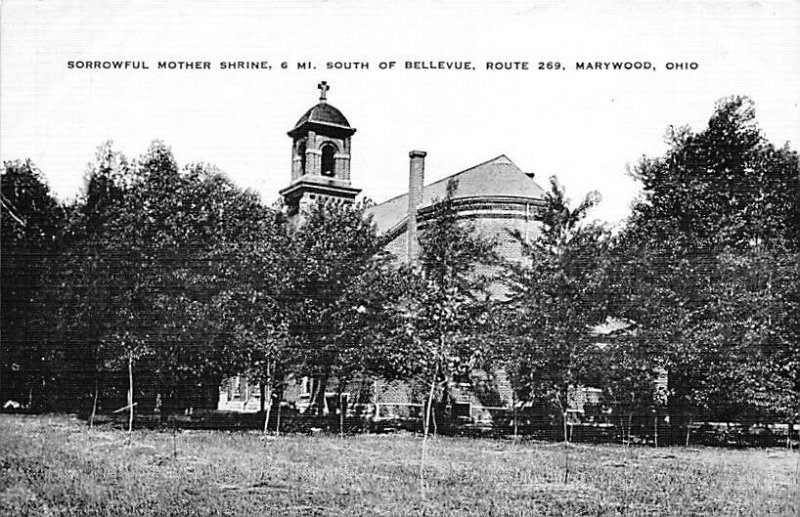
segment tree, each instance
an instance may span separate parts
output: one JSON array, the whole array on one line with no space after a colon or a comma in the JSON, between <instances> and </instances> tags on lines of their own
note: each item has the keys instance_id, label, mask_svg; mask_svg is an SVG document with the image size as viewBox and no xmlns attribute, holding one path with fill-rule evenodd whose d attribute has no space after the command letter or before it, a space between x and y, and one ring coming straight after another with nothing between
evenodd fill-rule
<instances>
[{"instance_id":1,"label":"tree","mask_svg":"<svg viewBox=\"0 0 800 517\"><path fill-rule=\"evenodd\" d=\"M791 406L789 399L797 400L797 379L785 374L779 383L774 373L791 371L796 335L785 310L796 286L796 271L786 265L797 256L800 179L797 154L787 146L777 148L767 141L755 122L754 102L744 96L720 100L706 128L694 134L689 128L669 129L667 137L670 148L662 158L643 158L632 173L645 189L615 247L617 290L613 303L618 314L636 324L638 343L655 348L652 353L669 372L671 421L688 425L696 414L731 418L754 410L746 401L771 399ZM791 396L775 397L780 392Z\"/></svg>"},{"instance_id":2,"label":"tree","mask_svg":"<svg viewBox=\"0 0 800 517\"><path fill-rule=\"evenodd\" d=\"M102 146L87 178L87 192L73 210L73 242L63 283L70 313L63 315L71 330L71 342L87 344L86 361L93 366L96 404L100 375L126 369L131 423L135 392L145 395L158 406L163 397L167 411L215 403L222 376L241 372L246 365L258 364L259 354L285 334L285 318L277 309L282 288L279 258L286 241L285 226L278 213L263 206L255 194L238 190L214 166L190 165L180 171L168 147L156 141L145 156L130 164L108 144ZM137 362L143 366L139 391L134 392L133 372Z\"/></svg>"},{"instance_id":3,"label":"tree","mask_svg":"<svg viewBox=\"0 0 800 517\"><path fill-rule=\"evenodd\" d=\"M800 255L787 253L779 249L757 249L749 252L725 253L719 257L717 279L711 291L707 317L698 324L698 328L713 336L718 346L718 359L711 372L713 386L722 388L713 394L718 413L742 416L758 420L778 418L790 424L794 423L800 413L800 340L798 321L800 274Z\"/></svg>"},{"instance_id":4,"label":"tree","mask_svg":"<svg viewBox=\"0 0 800 517\"><path fill-rule=\"evenodd\" d=\"M536 400L546 402L557 409L561 417L565 447L568 441L568 415L571 397L584 384L590 373L591 360L596 352L596 337L592 335L591 328L605 319L606 309L601 288L603 281L603 260L608 239L607 231L601 226L583 223L586 214L598 201L596 193L589 194L576 208L571 208L564 189L553 176L550 190L545 194L544 205L536 216L543 225L540 238L526 245L527 262L511 268L512 287L511 300L507 303L506 332L509 337L507 356L514 383L521 400ZM568 477L568 467L565 471L565 482Z\"/></svg>"},{"instance_id":5,"label":"tree","mask_svg":"<svg viewBox=\"0 0 800 517\"><path fill-rule=\"evenodd\" d=\"M436 371L440 374L443 389L440 403L446 404L450 386L457 377L467 377L476 356L488 356L490 352L477 338L486 331L490 308L491 284L496 279L490 266L498 263L494 242L481 236L473 225L460 220L453 199L458 187L457 181L449 180L446 197L434 204L432 217L420 237L419 279L416 299L417 311L414 336L423 346L423 363L433 370L431 387L438 381Z\"/></svg>"},{"instance_id":6,"label":"tree","mask_svg":"<svg viewBox=\"0 0 800 517\"><path fill-rule=\"evenodd\" d=\"M485 342L480 337L487 334L490 301L487 289L490 279L484 268L496 261L493 243L480 236L472 225L460 221L453 199L458 183L452 180L447 185L447 196L434 204L431 215L420 237L421 252L418 264L400 268L384 283L387 302L383 307L382 325L378 326L378 335L383 344L371 349L378 353L386 369L420 380L427 387L420 469L421 488L424 494L424 469L432 412L437 400L440 407L446 407L453 381L460 377L466 377L474 364L475 359L487 352Z\"/></svg>"},{"instance_id":7,"label":"tree","mask_svg":"<svg viewBox=\"0 0 800 517\"><path fill-rule=\"evenodd\" d=\"M612 416L617 417L621 440L625 444L630 444L632 428L635 416L639 425L652 418L654 443L658 446L658 429L660 416L666 402L666 388L663 377L664 371L660 365L659 354L654 354L651 348L637 339L638 328L626 326L627 321L621 328L609 335L598 335L596 339L604 341L597 345L590 363L588 383L603 388L603 403L611 408Z\"/></svg>"},{"instance_id":8,"label":"tree","mask_svg":"<svg viewBox=\"0 0 800 517\"><path fill-rule=\"evenodd\" d=\"M597 201L596 194L590 194L575 208L570 208L564 189L555 178L551 178L551 189L545 194L545 203L537 217L543 224L540 239L526 244L528 262L512 267L513 291L508 306L507 330L512 337L510 360L517 386L523 399L547 400L556 405L566 426L568 403L572 391L580 386L587 374L586 360L594 353L596 337L591 333L591 328L604 320L606 312L599 288L602 284L602 259L607 237L605 229L596 225L581 225L586 214Z\"/></svg>"},{"instance_id":9,"label":"tree","mask_svg":"<svg viewBox=\"0 0 800 517\"><path fill-rule=\"evenodd\" d=\"M325 403L324 396L328 381L338 373L341 387L352 371L345 352L353 346L354 335L346 326L353 314L352 287L358 284L360 278L372 270L381 246L371 222L364 214L366 205L362 203L351 204L321 201L308 207L302 215L302 222L291 232L288 244L283 251L287 274L282 300L286 305L289 332L295 343L290 359L295 373L313 377L315 386L312 406L321 415Z\"/></svg>"},{"instance_id":10,"label":"tree","mask_svg":"<svg viewBox=\"0 0 800 517\"><path fill-rule=\"evenodd\" d=\"M212 277L199 279L203 284L216 286L210 299L202 308L200 320L207 322L213 330L208 336L225 336L225 344L215 356L217 370L225 375L245 374L247 378L257 380L263 388L262 401L265 410L264 433L268 427L274 390L279 386L287 374L295 349L289 331L291 311L288 302L287 260L285 254L290 245L287 223L278 211L268 211L257 217L242 219L249 220L251 225L245 233L215 246L207 258L215 265Z\"/></svg>"},{"instance_id":11,"label":"tree","mask_svg":"<svg viewBox=\"0 0 800 517\"><path fill-rule=\"evenodd\" d=\"M797 249L799 235L794 223L800 215L798 156L787 145L778 149L766 139L756 123L754 102L747 97L736 96L719 100L706 129L696 133L685 127L668 129L666 138L670 148L663 158L642 158L631 174L643 185L643 196L634 206L629 227L634 231L645 230L658 238L669 236L676 241L670 244L680 251L711 250L727 247L744 249L763 243L782 243L790 249Z\"/></svg>"},{"instance_id":12,"label":"tree","mask_svg":"<svg viewBox=\"0 0 800 517\"><path fill-rule=\"evenodd\" d=\"M115 309L111 297L114 287L115 258L107 248L108 228L123 200L125 183L132 173L131 166L122 154L113 150L112 142L106 142L98 148L94 162L90 164L85 181L85 188L80 198L67 207L68 218L62 265L59 275L61 305L59 320L64 332L64 344L68 345L70 353L64 357L64 363L70 373L69 383L79 391L75 399L80 404L87 395L92 401L89 423L93 426L105 376L111 372L105 365L111 359L105 346L107 336L112 330L110 326Z\"/></svg>"},{"instance_id":13,"label":"tree","mask_svg":"<svg viewBox=\"0 0 800 517\"><path fill-rule=\"evenodd\" d=\"M162 333L153 368L173 405L180 408L203 407L216 403L217 391L223 377L251 370L257 359L254 351L270 344L284 326L277 297L282 291L282 250L285 244L285 224L277 212L263 206L255 194L238 189L213 166L192 165L184 168L170 200L160 204L162 212L155 219L164 221L160 234L169 243L160 254L158 301Z\"/></svg>"},{"instance_id":14,"label":"tree","mask_svg":"<svg viewBox=\"0 0 800 517\"><path fill-rule=\"evenodd\" d=\"M57 351L54 346L58 338L53 317L58 308L56 292L55 274L59 266L60 247L64 228L64 211L52 196L39 170L31 161L4 162L0 192L2 196L2 229L0 270L2 274L2 342L0 346L0 391L4 400L11 398L20 400L29 407L40 407L44 405L49 387L57 378L58 372L52 368L52 360Z\"/></svg>"},{"instance_id":15,"label":"tree","mask_svg":"<svg viewBox=\"0 0 800 517\"><path fill-rule=\"evenodd\" d=\"M124 194L106 228L104 244L111 258L107 274L114 282L110 295L111 303L115 310L111 315L111 328L105 339L117 366L126 363L128 376L127 405L129 412L129 444L133 425L135 400L134 368L136 362L154 352L154 347L159 337L158 289L163 283L163 267L174 234L166 224L168 216L161 208L170 205L170 199L179 180L178 169L170 150L160 142L154 142L126 179L130 182L124 185Z\"/></svg>"}]
</instances>

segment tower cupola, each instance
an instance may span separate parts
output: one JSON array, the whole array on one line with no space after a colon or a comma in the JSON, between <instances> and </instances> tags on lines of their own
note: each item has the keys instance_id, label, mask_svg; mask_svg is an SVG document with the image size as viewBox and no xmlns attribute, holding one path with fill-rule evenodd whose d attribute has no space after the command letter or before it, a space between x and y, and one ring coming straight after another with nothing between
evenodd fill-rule
<instances>
[{"instance_id":1,"label":"tower cupola","mask_svg":"<svg viewBox=\"0 0 800 517\"><path fill-rule=\"evenodd\" d=\"M351 143L352 135L356 132L341 111L327 102L327 94L330 88L325 80L317 84L320 91L319 102L305 113L288 133L292 140L291 184L280 192L289 215L297 214L303 206L321 200L333 199L341 201L352 202L361 189L351 188L350 173Z\"/></svg>"}]
</instances>

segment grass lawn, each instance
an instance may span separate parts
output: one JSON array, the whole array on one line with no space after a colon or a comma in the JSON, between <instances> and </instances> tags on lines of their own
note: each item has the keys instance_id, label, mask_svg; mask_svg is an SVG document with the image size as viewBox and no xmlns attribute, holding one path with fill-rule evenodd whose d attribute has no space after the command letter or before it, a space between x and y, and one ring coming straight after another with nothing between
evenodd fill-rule
<instances>
[{"instance_id":1,"label":"grass lawn","mask_svg":"<svg viewBox=\"0 0 800 517\"><path fill-rule=\"evenodd\" d=\"M419 463L421 437L412 434L337 436L286 436L263 438L258 433L201 431L172 433L148 431L135 431L133 447L126 447L126 434L110 428L88 430L84 422L65 416L0 415L0 515L516 515L799 515L798 453L781 450L733 450L702 448L644 448L601 445L575 445L570 451L572 470L568 485L563 482L564 449L559 444L438 437L431 442L425 497L420 494Z\"/></svg>"}]
</instances>

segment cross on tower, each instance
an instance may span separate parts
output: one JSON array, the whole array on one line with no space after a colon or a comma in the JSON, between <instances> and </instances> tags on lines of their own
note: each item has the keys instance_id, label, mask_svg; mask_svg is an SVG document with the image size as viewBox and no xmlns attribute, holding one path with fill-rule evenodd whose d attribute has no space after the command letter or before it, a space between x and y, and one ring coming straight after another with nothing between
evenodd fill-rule
<instances>
[{"instance_id":1,"label":"cross on tower","mask_svg":"<svg viewBox=\"0 0 800 517\"><path fill-rule=\"evenodd\" d=\"M322 101L326 101L326 98L327 92L330 88L326 81L323 81L319 83L317 87L321 91L319 100Z\"/></svg>"}]
</instances>

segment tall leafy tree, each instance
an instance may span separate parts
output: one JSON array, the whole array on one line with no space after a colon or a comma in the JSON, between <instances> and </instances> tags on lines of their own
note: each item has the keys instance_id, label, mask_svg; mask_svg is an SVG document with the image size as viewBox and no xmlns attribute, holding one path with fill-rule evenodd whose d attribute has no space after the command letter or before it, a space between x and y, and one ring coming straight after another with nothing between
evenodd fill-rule
<instances>
[{"instance_id":1,"label":"tall leafy tree","mask_svg":"<svg viewBox=\"0 0 800 517\"><path fill-rule=\"evenodd\" d=\"M643 194L617 244L615 311L637 325L639 344L656 348L652 352L669 371L672 422L690 421L697 414L729 418L754 410L751 401L766 399L753 393L791 393L796 402L797 385L791 374L778 383L785 388L777 390L774 372L790 371L794 331L784 312L796 286L796 272L784 262L797 261L800 179L797 154L787 146L777 148L767 140L756 123L753 101L745 97L732 97L719 101L707 127L696 133L687 128L669 129L667 137L670 148L662 158L643 158L632 173L643 184Z\"/></svg>"},{"instance_id":2,"label":"tall leafy tree","mask_svg":"<svg viewBox=\"0 0 800 517\"><path fill-rule=\"evenodd\" d=\"M112 297L115 287L116 255L110 252L108 245L108 229L123 203L126 183L132 175L131 165L122 154L114 150L111 142L106 142L98 148L95 159L88 167L83 193L68 208L68 221L62 265L59 274L61 305L59 319L64 332L63 346L68 350L63 363L70 372L70 384L79 390L74 399L82 404L88 397L91 401L90 426L93 422L104 385L117 385L108 378L114 370L106 367L111 358L105 346L107 337L111 332L116 309Z\"/></svg>"},{"instance_id":3,"label":"tall leafy tree","mask_svg":"<svg viewBox=\"0 0 800 517\"><path fill-rule=\"evenodd\" d=\"M489 288L494 277L490 266L497 261L493 242L479 235L473 225L459 219L453 198L457 188L457 181L450 181L445 199L435 202L420 236L420 255L415 263L400 266L382 276L385 290L382 321L389 324L383 328L384 346L382 358L384 375L423 379L429 389L429 410L435 402L444 407L449 401L449 389L455 380L466 378L476 358L484 354L484 341L478 338L487 332L491 305Z\"/></svg>"},{"instance_id":4,"label":"tall leafy tree","mask_svg":"<svg viewBox=\"0 0 800 517\"><path fill-rule=\"evenodd\" d=\"M542 223L541 235L537 240L526 244L528 261L512 268L513 290L507 318L508 348L507 359L516 389L522 400L532 400L556 409L561 418L564 442L564 482L569 480L568 415L572 399L589 380L597 353L596 338L590 330L606 318L607 310L603 294L604 266L608 237L606 229L597 225L583 223L587 213L599 200L597 193L591 193L573 209L563 187L552 176L550 190L545 194L544 205L536 216Z\"/></svg>"},{"instance_id":5,"label":"tall leafy tree","mask_svg":"<svg viewBox=\"0 0 800 517\"><path fill-rule=\"evenodd\" d=\"M717 414L758 420L794 422L800 413L800 341L798 321L800 274L800 256L778 249L758 249L738 253L726 252L719 257L715 284L709 291L707 312L702 319L698 318L693 336L702 337L704 345L710 343L716 360L705 373L709 380L709 397L714 403Z\"/></svg>"},{"instance_id":6,"label":"tall leafy tree","mask_svg":"<svg viewBox=\"0 0 800 517\"><path fill-rule=\"evenodd\" d=\"M352 320L352 313L358 307L353 305L352 290L362 276L372 270L381 247L373 225L364 213L366 205L362 203L351 204L321 201L310 206L302 213L301 219L292 231L284 253L287 274L283 299L288 313L288 329L293 339L295 349L290 355L295 373L315 378L313 405L320 414L324 405L325 388L332 376L339 375L341 382L353 372L346 359L357 338L345 325Z\"/></svg>"},{"instance_id":7,"label":"tall leafy tree","mask_svg":"<svg viewBox=\"0 0 800 517\"><path fill-rule=\"evenodd\" d=\"M508 361L520 399L543 402L558 410L563 423L565 442L567 438L567 418L572 394L590 379L595 356L597 338L591 331L592 327L604 321L607 311L602 289L604 281L603 258L606 253L608 234L603 227L583 222L587 213L598 201L597 194L591 193L577 207L572 208L563 188L555 178L551 178L551 188L545 195L544 204L536 218L542 222L541 236L527 245L527 261L512 268L513 287L506 327L509 342Z\"/></svg>"},{"instance_id":8,"label":"tall leafy tree","mask_svg":"<svg viewBox=\"0 0 800 517\"><path fill-rule=\"evenodd\" d=\"M125 365L128 376L127 405L129 412L129 432L133 425L135 397L134 370L138 361L155 352L155 345L163 339L163 329L159 312L159 297L174 239L174 233L168 223L169 214L163 209L170 204L171 197L179 180L178 168L169 148L159 142L154 142L148 151L137 163L125 180L123 197L106 226L104 245L111 259L107 264L109 268L104 272L114 283L110 291L111 304L114 310L110 318L112 325L105 337L105 342L117 366Z\"/></svg>"},{"instance_id":9,"label":"tall leafy tree","mask_svg":"<svg viewBox=\"0 0 800 517\"><path fill-rule=\"evenodd\" d=\"M210 166L194 165L182 169L174 193L163 208L163 235L169 245L161 252L157 304L160 315L161 335L153 369L161 386L170 387L166 395L181 407L202 407L215 402L219 384L224 376L243 372L244 366L252 364L253 343L264 346L268 335L281 325L276 297L281 287L280 252L285 233L284 226L276 212L263 206L255 194L238 190L221 172Z\"/></svg>"},{"instance_id":10,"label":"tall leafy tree","mask_svg":"<svg viewBox=\"0 0 800 517\"><path fill-rule=\"evenodd\" d=\"M2 274L2 306L0 354L0 389L4 400L12 398L24 404L39 407L46 402L46 394L59 374L52 366L58 352L54 346L58 338L54 331L56 321L51 317L58 311L58 299L55 289L55 276L59 263L59 255L64 226L64 212L50 192L39 170L31 161L4 162L0 190L2 197L2 229L0 270Z\"/></svg>"},{"instance_id":11,"label":"tall leafy tree","mask_svg":"<svg viewBox=\"0 0 800 517\"><path fill-rule=\"evenodd\" d=\"M288 261L285 253L290 243L287 223L280 212L251 205L256 213L236 215L234 205L228 215L234 220L244 224L240 231L225 234L223 239L214 241L203 259L214 265L210 273L197 277L199 289L209 291L206 301L200 305L195 321L203 326L206 339L215 344L212 354L205 352L206 362L205 372L226 376L243 373L248 379L257 380L263 388L262 401L266 409L265 430L268 424L273 391L279 387L293 362L294 342L288 331L292 313L289 298ZM235 205L242 206L241 199Z\"/></svg>"},{"instance_id":12,"label":"tall leafy tree","mask_svg":"<svg viewBox=\"0 0 800 517\"><path fill-rule=\"evenodd\" d=\"M87 343L94 367L95 400L101 374L127 369L129 400L132 404L134 364L142 365L137 394L148 394L149 404L163 399L167 410L215 403L220 380L255 362L254 350L261 350L285 324L276 313L280 288L280 250L285 244L285 226L276 212L263 206L254 194L237 189L214 166L194 165L179 169L168 147L156 141L145 156L130 164L108 145L102 146L88 176L86 197L74 207L74 238L66 279L73 341Z\"/></svg>"},{"instance_id":13,"label":"tall leafy tree","mask_svg":"<svg viewBox=\"0 0 800 517\"><path fill-rule=\"evenodd\" d=\"M631 173L643 186L643 197L634 207L630 225L636 230L645 229L653 235L670 236L675 242L669 243L679 251L708 250L723 247L742 249L763 243L783 243L796 250L799 236L795 222L800 214L798 191L797 154L787 146L778 148L768 141L756 123L754 102L747 97L735 96L719 100L707 128L695 133L686 127L668 129L667 139L670 149L661 158L643 158Z\"/></svg>"},{"instance_id":14,"label":"tall leafy tree","mask_svg":"<svg viewBox=\"0 0 800 517\"><path fill-rule=\"evenodd\" d=\"M378 326L383 343L374 351L380 354L385 368L420 381L427 391L423 427L424 432L420 468L421 486L424 492L424 467L433 408L437 406L443 409L447 406L454 381L467 378L477 361L489 354L484 337L489 334L490 296L487 287L492 279L487 268L495 261L494 244L477 233L473 225L460 221L453 197L457 188L457 181L448 182L446 198L436 202L420 236L420 255L417 263L397 269L383 285L390 297L383 305L383 324Z\"/></svg>"},{"instance_id":15,"label":"tall leafy tree","mask_svg":"<svg viewBox=\"0 0 800 517\"><path fill-rule=\"evenodd\" d=\"M419 278L412 302L416 308L412 334L422 347L418 357L431 379L441 382L443 389L440 402L446 405L450 386L459 377L466 378L478 357L487 357L491 354L480 337L487 332L490 315L492 283L496 280L496 272L492 268L499 260L494 249L494 242L480 235L472 224L460 219L453 199L459 185L456 180L448 182L446 197L434 204L432 217L426 224L420 237Z\"/></svg>"}]
</instances>

